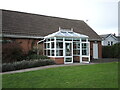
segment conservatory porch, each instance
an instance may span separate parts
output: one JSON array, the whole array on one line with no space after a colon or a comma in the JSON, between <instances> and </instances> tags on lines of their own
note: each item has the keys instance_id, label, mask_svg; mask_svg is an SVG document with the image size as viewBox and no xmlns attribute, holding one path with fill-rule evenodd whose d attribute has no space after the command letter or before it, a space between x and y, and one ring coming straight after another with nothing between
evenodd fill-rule
<instances>
[{"instance_id":1,"label":"conservatory porch","mask_svg":"<svg viewBox=\"0 0 120 90\"><path fill-rule=\"evenodd\" d=\"M54 60L56 60L54 61L58 64L68 64L76 62L83 63L89 63L90 61L90 44L88 40L89 37L88 36L73 32L73 29L69 30L70 29L59 29L59 31L49 35L44 38L44 55L48 56L49 57Z\"/></svg>"}]
</instances>

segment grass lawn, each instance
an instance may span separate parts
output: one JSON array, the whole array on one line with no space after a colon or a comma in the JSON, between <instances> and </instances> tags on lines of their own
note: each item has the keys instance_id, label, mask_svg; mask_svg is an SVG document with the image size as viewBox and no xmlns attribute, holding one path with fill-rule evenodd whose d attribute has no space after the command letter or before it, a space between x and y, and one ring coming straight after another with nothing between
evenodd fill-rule
<instances>
[{"instance_id":1,"label":"grass lawn","mask_svg":"<svg viewBox=\"0 0 120 90\"><path fill-rule=\"evenodd\" d=\"M111 63L107 63L91 65L87 65L73 66L59 67L55 68L51 68L40 70L27 72L12 74L4 74L3 77L3 88L118 88L118 62L115 62Z\"/></svg>"}]
</instances>

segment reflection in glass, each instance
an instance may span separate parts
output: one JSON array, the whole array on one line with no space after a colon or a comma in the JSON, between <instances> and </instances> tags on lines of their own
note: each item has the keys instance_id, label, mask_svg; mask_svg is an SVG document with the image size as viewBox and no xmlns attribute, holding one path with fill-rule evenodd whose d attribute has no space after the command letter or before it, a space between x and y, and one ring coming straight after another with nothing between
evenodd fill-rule
<instances>
[{"instance_id":1,"label":"reflection in glass","mask_svg":"<svg viewBox=\"0 0 120 90\"><path fill-rule=\"evenodd\" d=\"M65 45L66 51L65 49L66 53L65 52L66 56L72 56L72 50L71 52L72 46L72 44L70 43L65 43Z\"/></svg>"}]
</instances>

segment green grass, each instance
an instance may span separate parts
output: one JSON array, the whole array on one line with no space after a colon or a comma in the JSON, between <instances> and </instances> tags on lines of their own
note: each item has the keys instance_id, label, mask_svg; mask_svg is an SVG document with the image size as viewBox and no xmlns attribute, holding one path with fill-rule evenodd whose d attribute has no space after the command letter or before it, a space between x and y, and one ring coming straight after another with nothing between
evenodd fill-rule
<instances>
[{"instance_id":1,"label":"green grass","mask_svg":"<svg viewBox=\"0 0 120 90\"><path fill-rule=\"evenodd\" d=\"M40 70L27 72L12 74L4 74L3 77L3 88L118 88L118 62L114 62L112 63L108 63L100 64L90 65L72 66L62 67L52 68Z\"/></svg>"}]
</instances>

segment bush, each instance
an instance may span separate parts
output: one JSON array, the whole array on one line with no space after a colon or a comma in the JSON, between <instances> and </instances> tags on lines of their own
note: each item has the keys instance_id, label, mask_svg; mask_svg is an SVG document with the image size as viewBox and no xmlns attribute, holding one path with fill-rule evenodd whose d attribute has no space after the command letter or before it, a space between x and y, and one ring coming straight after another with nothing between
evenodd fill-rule
<instances>
[{"instance_id":1,"label":"bush","mask_svg":"<svg viewBox=\"0 0 120 90\"><path fill-rule=\"evenodd\" d=\"M43 66L48 65L52 65L56 63L54 61L49 59L44 59L46 60L36 60L32 61L34 60L30 61L25 61L25 60L17 62L11 63L4 63L2 66L2 72L11 71L23 69L35 67Z\"/></svg>"},{"instance_id":2,"label":"bush","mask_svg":"<svg viewBox=\"0 0 120 90\"><path fill-rule=\"evenodd\" d=\"M116 43L118 44L114 44L113 46L103 46L102 49L102 54L103 58L120 58L120 43Z\"/></svg>"},{"instance_id":3,"label":"bush","mask_svg":"<svg viewBox=\"0 0 120 90\"><path fill-rule=\"evenodd\" d=\"M26 58L26 60L30 60L39 59L50 59L46 56L40 55L32 54L34 55L28 55Z\"/></svg>"},{"instance_id":4,"label":"bush","mask_svg":"<svg viewBox=\"0 0 120 90\"><path fill-rule=\"evenodd\" d=\"M13 42L11 43L6 43L2 45L2 62L5 63L13 62L22 60L22 58L23 54L22 49L18 43Z\"/></svg>"}]
</instances>

